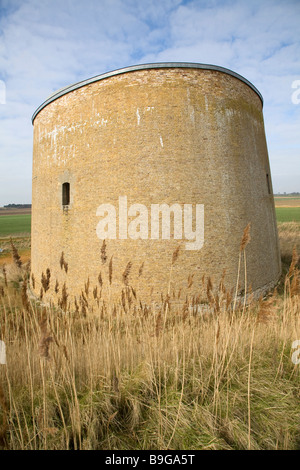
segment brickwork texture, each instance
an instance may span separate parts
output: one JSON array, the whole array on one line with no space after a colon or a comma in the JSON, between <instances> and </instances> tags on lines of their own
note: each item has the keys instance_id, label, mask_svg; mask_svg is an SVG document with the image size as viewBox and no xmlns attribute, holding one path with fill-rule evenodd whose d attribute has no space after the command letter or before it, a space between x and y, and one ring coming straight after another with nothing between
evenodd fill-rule
<instances>
[{"instance_id":1,"label":"brickwork texture","mask_svg":"<svg viewBox=\"0 0 300 470\"><path fill-rule=\"evenodd\" d=\"M32 272L35 278L35 293L39 294L41 287L41 275L50 269L51 281L46 297L56 300L55 285L57 280L60 287L66 282L70 301L80 296L88 279L91 289L98 284L99 273L107 274L109 262L112 256L113 276L111 295L119 295L123 285L122 275L128 262L132 263L129 281L145 302L160 302L161 294L169 290L171 260L174 250L180 246L178 259L172 268L171 289L186 290L189 274L194 276L190 292L196 295L203 276L210 277L216 286L225 271L225 286L235 288L237 278L239 250L244 228L251 222L251 240L247 248L247 282L255 292L263 291L278 280L281 272L278 238L261 99L251 87L234 76L215 70L172 68L138 70L115 75L86 85L65 94L49 103L34 117L32 212ZM126 196L128 205L140 203L150 210L151 204L204 204L204 244L200 250L185 250L185 240L170 239L151 239L149 229L149 239L124 239L106 240L108 261L103 265L101 259L102 242L95 232L100 219L96 209L102 204L113 204L118 215L119 196ZM66 182L70 183L70 203L66 208L62 204L62 185ZM68 265L67 273L60 267L61 252ZM139 268L144 263L143 274L139 278ZM243 274L240 282L243 289Z\"/></svg>"}]
</instances>

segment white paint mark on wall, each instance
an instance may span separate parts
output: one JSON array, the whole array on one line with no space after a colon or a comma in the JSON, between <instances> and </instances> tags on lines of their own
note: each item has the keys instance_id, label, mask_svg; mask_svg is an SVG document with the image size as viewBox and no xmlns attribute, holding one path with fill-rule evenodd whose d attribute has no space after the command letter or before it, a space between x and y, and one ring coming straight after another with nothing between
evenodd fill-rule
<instances>
[{"instance_id":1,"label":"white paint mark on wall","mask_svg":"<svg viewBox=\"0 0 300 470\"><path fill-rule=\"evenodd\" d=\"M83 123L76 124L76 125L74 124L68 128L67 129L68 132L74 132L77 130L75 129L81 128L87 125L87 122L83 122ZM63 125L61 129L67 127Z\"/></svg>"},{"instance_id":2,"label":"white paint mark on wall","mask_svg":"<svg viewBox=\"0 0 300 470\"><path fill-rule=\"evenodd\" d=\"M4 341L1 341L0 339L0 364L6 364L6 347Z\"/></svg>"},{"instance_id":3,"label":"white paint mark on wall","mask_svg":"<svg viewBox=\"0 0 300 470\"><path fill-rule=\"evenodd\" d=\"M208 102L206 94L205 96L205 106L207 112L208 110Z\"/></svg>"},{"instance_id":4,"label":"white paint mark on wall","mask_svg":"<svg viewBox=\"0 0 300 470\"><path fill-rule=\"evenodd\" d=\"M190 106L190 119L193 125L194 123L195 125L195 114L194 107L192 106Z\"/></svg>"},{"instance_id":5,"label":"white paint mark on wall","mask_svg":"<svg viewBox=\"0 0 300 470\"><path fill-rule=\"evenodd\" d=\"M137 118L137 124L140 125L140 118L139 109L138 107L136 112Z\"/></svg>"},{"instance_id":6,"label":"white paint mark on wall","mask_svg":"<svg viewBox=\"0 0 300 470\"><path fill-rule=\"evenodd\" d=\"M51 142L51 147L56 145L56 138L58 134L59 131L58 130L56 126L55 126L54 130L50 132L48 132L48 136L50 136Z\"/></svg>"},{"instance_id":7,"label":"white paint mark on wall","mask_svg":"<svg viewBox=\"0 0 300 470\"><path fill-rule=\"evenodd\" d=\"M106 126L106 125L108 122L108 120L103 118L101 118L101 120L96 121L92 124L95 125Z\"/></svg>"},{"instance_id":8,"label":"white paint mark on wall","mask_svg":"<svg viewBox=\"0 0 300 470\"><path fill-rule=\"evenodd\" d=\"M188 87L187 89L187 111L189 115L191 123L194 125L195 123L195 115L194 117L195 112L194 107L191 103L190 96L190 91Z\"/></svg>"},{"instance_id":9,"label":"white paint mark on wall","mask_svg":"<svg viewBox=\"0 0 300 470\"><path fill-rule=\"evenodd\" d=\"M225 113L228 118L231 118L234 114L234 110L232 109L228 109L230 108L226 109L225 108Z\"/></svg>"}]
</instances>

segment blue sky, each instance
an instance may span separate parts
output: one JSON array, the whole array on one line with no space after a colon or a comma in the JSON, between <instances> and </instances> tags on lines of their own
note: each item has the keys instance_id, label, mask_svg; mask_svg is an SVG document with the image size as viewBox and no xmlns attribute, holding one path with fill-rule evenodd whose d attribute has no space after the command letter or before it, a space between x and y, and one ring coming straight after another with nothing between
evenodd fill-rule
<instances>
[{"instance_id":1,"label":"blue sky","mask_svg":"<svg viewBox=\"0 0 300 470\"><path fill-rule=\"evenodd\" d=\"M210 1L192 0L0 0L0 204L31 202L32 138L33 131L31 117L36 108L54 91L67 85L111 70L141 63L174 61L207 63L226 67L242 75L253 83L264 96L264 117L274 191L281 192L300 191L300 102L300 94L292 85L300 87L300 0L214 0Z\"/></svg>"}]
</instances>

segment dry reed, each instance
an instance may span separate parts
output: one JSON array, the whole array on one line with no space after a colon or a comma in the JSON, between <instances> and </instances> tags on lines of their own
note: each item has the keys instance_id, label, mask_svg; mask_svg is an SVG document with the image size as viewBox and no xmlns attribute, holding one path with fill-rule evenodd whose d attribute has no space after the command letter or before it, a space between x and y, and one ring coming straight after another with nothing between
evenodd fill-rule
<instances>
[{"instance_id":1,"label":"dry reed","mask_svg":"<svg viewBox=\"0 0 300 470\"><path fill-rule=\"evenodd\" d=\"M18 268L21 268L22 266L22 262L19 254L17 249L14 244L12 240L12 238L10 238L10 242L12 251L12 254L13 260L15 264Z\"/></svg>"},{"instance_id":2,"label":"dry reed","mask_svg":"<svg viewBox=\"0 0 300 470\"><path fill-rule=\"evenodd\" d=\"M71 309L66 280L62 286L57 309L54 305L46 307L27 297L27 276L22 279L21 289L12 290L9 277L0 278L0 319L1 337L7 345L7 363L0 371L0 377L3 391L0 397L0 446L11 449L161 449L295 449L299 440L299 368L291 362L291 343L300 335L299 274L296 252L279 289L268 297L245 304L235 299L234 292L226 289L224 274L219 282L203 277L196 295L190 293L195 286L195 275L189 274L185 289L177 289L175 283L176 262L180 259L178 247L170 262L170 280L174 285L161 295L161 305L145 303L134 283L131 264L115 276L124 279L119 299L111 300L110 294L113 278L112 256L107 271L99 275L95 285L88 279L79 298L74 301L75 307ZM249 229L243 235L240 254L244 257L250 234ZM42 285L41 296L47 297Z\"/></svg>"},{"instance_id":3,"label":"dry reed","mask_svg":"<svg viewBox=\"0 0 300 470\"><path fill-rule=\"evenodd\" d=\"M129 281L128 278L132 267L132 263L130 260L127 264L122 276L123 280L123 283L127 286Z\"/></svg>"},{"instance_id":4,"label":"dry reed","mask_svg":"<svg viewBox=\"0 0 300 470\"><path fill-rule=\"evenodd\" d=\"M102 244L101 251L101 258L102 264L105 264L107 260L107 249L105 240L104 239Z\"/></svg>"}]
</instances>

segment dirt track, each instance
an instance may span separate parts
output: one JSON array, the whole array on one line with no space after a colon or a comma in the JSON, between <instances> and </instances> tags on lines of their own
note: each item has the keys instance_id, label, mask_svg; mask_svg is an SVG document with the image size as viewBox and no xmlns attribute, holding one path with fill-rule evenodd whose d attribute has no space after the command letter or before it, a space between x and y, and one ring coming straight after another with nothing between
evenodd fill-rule
<instances>
[{"instance_id":1,"label":"dirt track","mask_svg":"<svg viewBox=\"0 0 300 470\"><path fill-rule=\"evenodd\" d=\"M274 199L275 203L275 207L300 207L300 198L294 198L284 197L286 198L275 197Z\"/></svg>"},{"instance_id":2,"label":"dirt track","mask_svg":"<svg viewBox=\"0 0 300 470\"><path fill-rule=\"evenodd\" d=\"M31 210L30 208L18 209L4 209L0 208L0 216L11 215L26 215L31 214Z\"/></svg>"}]
</instances>

